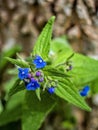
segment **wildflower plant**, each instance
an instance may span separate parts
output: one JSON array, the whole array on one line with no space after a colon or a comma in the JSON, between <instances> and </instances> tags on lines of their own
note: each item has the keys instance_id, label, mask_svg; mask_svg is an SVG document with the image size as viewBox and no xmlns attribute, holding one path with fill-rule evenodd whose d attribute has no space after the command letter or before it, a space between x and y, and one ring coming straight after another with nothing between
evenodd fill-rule
<instances>
[{"instance_id":1,"label":"wildflower plant","mask_svg":"<svg viewBox=\"0 0 98 130\"><path fill-rule=\"evenodd\" d=\"M23 59L18 56L18 59L13 59L9 57L6 57L7 60L16 65L17 71L17 79L13 87L10 89L9 94L9 99L13 100L15 99L11 97L16 97L16 100L19 96L20 101L19 102L21 105L18 106L16 110L20 113L16 116L16 112L13 117L6 121L3 120L4 114L1 115L0 121L0 125L1 125L5 124L14 120L21 119L22 121L22 129L25 130L38 130L38 129L48 113L53 109L57 102L57 97L59 97L76 106L82 109L87 111L91 111L91 109L87 104L84 97L87 96L88 92L91 88L87 86L84 89L83 86L87 85L89 85L91 81L98 79L98 75L96 71L96 67L98 67L98 61L92 59L73 52L70 48L69 46L65 47L65 42L67 41L62 42L60 38L54 39L52 42L51 40L53 24L56 17L52 16L42 31L36 42L34 47L31 53L29 58ZM91 67L90 64L94 64Z\"/></svg>"}]
</instances>

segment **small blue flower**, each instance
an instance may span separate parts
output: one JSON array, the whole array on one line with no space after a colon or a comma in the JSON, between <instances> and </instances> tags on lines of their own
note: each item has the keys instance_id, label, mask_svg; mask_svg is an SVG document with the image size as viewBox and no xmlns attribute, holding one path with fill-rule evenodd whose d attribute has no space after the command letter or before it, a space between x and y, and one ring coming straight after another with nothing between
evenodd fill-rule
<instances>
[{"instance_id":1,"label":"small blue flower","mask_svg":"<svg viewBox=\"0 0 98 130\"><path fill-rule=\"evenodd\" d=\"M55 92L55 88L53 87L49 88L48 87L48 91L51 95L52 94Z\"/></svg>"},{"instance_id":2,"label":"small blue flower","mask_svg":"<svg viewBox=\"0 0 98 130\"><path fill-rule=\"evenodd\" d=\"M37 57L33 60L33 62L35 65L37 69L44 68L46 66L46 62L39 56L35 56Z\"/></svg>"},{"instance_id":3,"label":"small blue flower","mask_svg":"<svg viewBox=\"0 0 98 130\"><path fill-rule=\"evenodd\" d=\"M85 86L80 92L80 95L83 96L87 96L88 93L90 89L89 86Z\"/></svg>"},{"instance_id":4,"label":"small blue flower","mask_svg":"<svg viewBox=\"0 0 98 130\"><path fill-rule=\"evenodd\" d=\"M32 80L31 82L27 84L26 89L29 90L35 90L40 87L40 85L36 80Z\"/></svg>"},{"instance_id":5,"label":"small blue flower","mask_svg":"<svg viewBox=\"0 0 98 130\"><path fill-rule=\"evenodd\" d=\"M22 80L28 77L29 69L30 68L18 68L19 74L18 72L18 77Z\"/></svg>"}]
</instances>

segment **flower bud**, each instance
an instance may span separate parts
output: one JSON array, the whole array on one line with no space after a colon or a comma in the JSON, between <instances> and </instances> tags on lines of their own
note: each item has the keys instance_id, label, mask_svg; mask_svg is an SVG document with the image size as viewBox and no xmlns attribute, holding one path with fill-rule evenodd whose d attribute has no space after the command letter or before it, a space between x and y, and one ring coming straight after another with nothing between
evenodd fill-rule
<instances>
[{"instance_id":1,"label":"flower bud","mask_svg":"<svg viewBox=\"0 0 98 130\"><path fill-rule=\"evenodd\" d=\"M41 72L39 71L37 71L36 74L37 77L41 76Z\"/></svg>"},{"instance_id":2,"label":"flower bud","mask_svg":"<svg viewBox=\"0 0 98 130\"><path fill-rule=\"evenodd\" d=\"M44 78L43 77L39 79L39 82L43 82L44 80Z\"/></svg>"},{"instance_id":3,"label":"flower bud","mask_svg":"<svg viewBox=\"0 0 98 130\"><path fill-rule=\"evenodd\" d=\"M55 88L53 87L49 88L48 87L48 91L51 95L52 94L55 92Z\"/></svg>"}]
</instances>

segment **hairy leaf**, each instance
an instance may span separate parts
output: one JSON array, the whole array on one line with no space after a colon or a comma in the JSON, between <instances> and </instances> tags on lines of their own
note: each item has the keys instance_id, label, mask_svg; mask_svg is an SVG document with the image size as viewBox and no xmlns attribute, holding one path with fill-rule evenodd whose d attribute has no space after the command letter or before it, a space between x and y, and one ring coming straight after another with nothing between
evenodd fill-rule
<instances>
[{"instance_id":1,"label":"hairy leaf","mask_svg":"<svg viewBox=\"0 0 98 130\"><path fill-rule=\"evenodd\" d=\"M70 83L68 79L68 82L66 78L64 79L60 80L62 79L58 80L58 87L56 88L56 92L55 92L57 96L58 96L75 105L78 107L80 107L82 109L89 111L91 110L89 106L85 103L84 99L79 95L78 91L75 87L71 82Z\"/></svg>"},{"instance_id":2,"label":"hairy leaf","mask_svg":"<svg viewBox=\"0 0 98 130\"><path fill-rule=\"evenodd\" d=\"M47 115L53 108L55 106L55 102L51 97L50 95L46 94L41 95L41 101L39 101L36 97L36 96L35 92L27 92L26 99L26 107L25 105L23 113L22 124L23 130L28 130L26 129L33 130L38 130L41 125L43 121ZM28 104L28 108L27 106Z\"/></svg>"},{"instance_id":3,"label":"hairy leaf","mask_svg":"<svg viewBox=\"0 0 98 130\"><path fill-rule=\"evenodd\" d=\"M50 48L50 45L52 32L52 28L54 21L55 17L54 16L50 18L50 19L42 31L34 47L33 53L34 55L38 55L45 59L46 57L47 59Z\"/></svg>"},{"instance_id":4,"label":"hairy leaf","mask_svg":"<svg viewBox=\"0 0 98 130\"><path fill-rule=\"evenodd\" d=\"M10 110L6 110L1 113L0 116L0 126L5 125L11 122L16 121L19 119L20 119L22 112L21 107L22 109L22 105L20 104L14 108Z\"/></svg>"},{"instance_id":5,"label":"hairy leaf","mask_svg":"<svg viewBox=\"0 0 98 130\"><path fill-rule=\"evenodd\" d=\"M17 120L21 118L22 114L22 105L24 98L24 92L20 92L16 94L11 97L7 103L6 108L0 115L0 126L4 125Z\"/></svg>"},{"instance_id":6,"label":"hairy leaf","mask_svg":"<svg viewBox=\"0 0 98 130\"><path fill-rule=\"evenodd\" d=\"M66 62L68 57L71 57L69 56L73 54L73 51L68 43L67 39L65 38L67 37L59 37L61 38L56 38L52 40L50 50L50 55L52 51L53 55L52 56L52 64L54 67Z\"/></svg>"},{"instance_id":7,"label":"hairy leaf","mask_svg":"<svg viewBox=\"0 0 98 130\"><path fill-rule=\"evenodd\" d=\"M19 79L17 79L13 86L10 90L9 93L9 97L15 94L20 91L25 89L25 86L23 82L21 84L21 80Z\"/></svg>"},{"instance_id":8,"label":"hairy leaf","mask_svg":"<svg viewBox=\"0 0 98 130\"><path fill-rule=\"evenodd\" d=\"M86 85L91 82L97 79L98 79L98 74L97 70L98 66L98 61L93 59L86 56L84 56L80 54L75 54L73 58L72 56L73 68L69 73L69 75L73 75L73 79L74 83L78 86L77 87L82 85Z\"/></svg>"},{"instance_id":9,"label":"hairy leaf","mask_svg":"<svg viewBox=\"0 0 98 130\"><path fill-rule=\"evenodd\" d=\"M69 77L69 75L68 75L62 71L61 70L50 67L49 68L47 67L43 69L43 70L45 74L45 75L50 76L62 77L66 78L64 77Z\"/></svg>"},{"instance_id":10,"label":"hairy leaf","mask_svg":"<svg viewBox=\"0 0 98 130\"><path fill-rule=\"evenodd\" d=\"M15 52L20 52L21 48L21 46L17 45L16 46L4 51L0 54L0 73L7 64L7 62L8 61L4 60L4 57L11 57L17 53Z\"/></svg>"},{"instance_id":11,"label":"hairy leaf","mask_svg":"<svg viewBox=\"0 0 98 130\"><path fill-rule=\"evenodd\" d=\"M91 93L94 94L98 93L98 78L89 84L91 89Z\"/></svg>"},{"instance_id":12,"label":"hairy leaf","mask_svg":"<svg viewBox=\"0 0 98 130\"><path fill-rule=\"evenodd\" d=\"M36 90L36 94L38 99L41 100L40 92L40 88L37 88Z\"/></svg>"},{"instance_id":13,"label":"hairy leaf","mask_svg":"<svg viewBox=\"0 0 98 130\"><path fill-rule=\"evenodd\" d=\"M59 54L60 52L64 52L65 53L71 51L72 51L72 49L68 42L66 37L64 36L55 38L51 41L50 50L51 50L56 53Z\"/></svg>"},{"instance_id":14,"label":"hairy leaf","mask_svg":"<svg viewBox=\"0 0 98 130\"><path fill-rule=\"evenodd\" d=\"M11 62L11 63L21 67L24 68L29 68L29 66L27 62L23 60L18 59L14 59L7 57L5 57L6 59L7 60Z\"/></svg>"}]
</instances>

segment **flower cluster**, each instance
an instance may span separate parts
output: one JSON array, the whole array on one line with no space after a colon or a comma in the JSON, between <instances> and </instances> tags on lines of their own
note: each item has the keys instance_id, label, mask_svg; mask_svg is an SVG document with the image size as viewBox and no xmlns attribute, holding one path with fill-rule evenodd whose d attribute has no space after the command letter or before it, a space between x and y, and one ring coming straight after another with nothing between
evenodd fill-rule
<instances>
[{"instance_id":1,"label":"flower cluster","mask_svg":"<svg viewBox=\"0 0 98 130\"><path fill-rule=\"evenodd\" d=\"M40 87L40 85L37 78L36 77L35 78L36 74L34 75L31 73L29 68L18 68L19 71L18 76L19 78L25 82L26 88L28 90L35 90ZM38 71L35 73L40 73Z\"/></svg>"},{"instance_id":2,"label":"flower cluster","mask_svg":"<svg viewBox=\"0 0 98 130\"><path fill-rule=\"evenodd\" d=\"M41 83L44 82L44 75L41 70L38 70L34 72L31 72L30 68L18 68L19 73L18 74L19 79L23 80L25 84L27 90L36 90L36 89L41 87ZM46 62L39 56L36 56L32 63L34 64L36 69L41 69L45 67L46 66ZM47 87L48 92L51 94L53 94L55 90L55 88L53 87L48 87L50 88Z\"/></svg>"},{"instance_id":3,"label":"flower cluster","mask_svg":"<svg viewBox=\"0 0 98 130\"><path fill-rule=\"evenodd\" d=\"M85 96L87 96L90 89L89 86L85 86L80 92L80 95L84 97Z\"/></svg>"}]
</instances>

